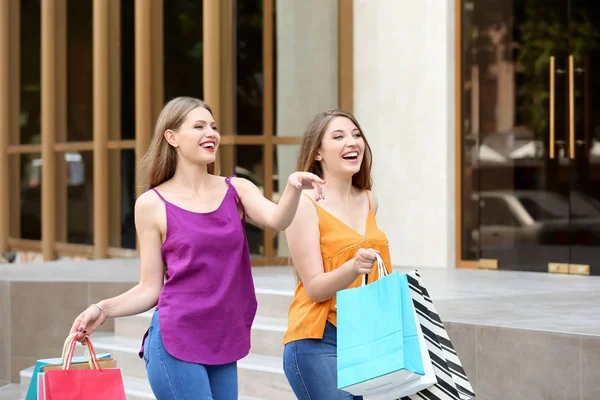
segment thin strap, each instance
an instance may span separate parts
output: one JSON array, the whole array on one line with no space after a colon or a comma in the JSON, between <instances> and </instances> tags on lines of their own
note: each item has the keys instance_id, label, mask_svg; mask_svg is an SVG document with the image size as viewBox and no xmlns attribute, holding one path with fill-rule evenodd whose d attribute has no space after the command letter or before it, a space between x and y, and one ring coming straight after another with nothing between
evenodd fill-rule
<instances>
[{"instance_id":1,"label":"thin strap","mask_svg":"<svg viewBox=\"0 0 600 400\"><path fill-rule=\"evenodd\" d=\"M316 202L312 197L305 193L301 193L305 196L316 206L317 206L317 203Z\"/></svg>"},{"instance_id":2,"label":"thin strap","mask_svg":"<svg viewBox=\"0 0 600 400\"><path fill-rule=\"evenodd\" d=\"M369 205L369 211L373 210L372 209L372 205L370 196L369 191L370 190L365 190L367 197Z\"/></svg>"},{"instance_id":3,"label":"thin strap","mask_svg":"<svg viewBox=\"0 0 600 400\"><path fill-rule=\"evenodd\" d=\"M150 189L155 192L158 196L164 203L168 203L168 201L166 201L164 197L154 188Z\"/></svg>"},{"instance_id":4,"label":"thin strap","mask_svg":"<svg viewBox=\"0 0 600 400\"><path fill-rule=\"evenodd\" d=\"M242 221L245 226L246 219L246 216L245 209L242 202L240 197L237 191L231 182L231 178L235 177L235 175L230 175L232 176L228 176L225 180L229 187L232 191L237 204L239 209L242 211Z\"/></svg>"}]
</instances>

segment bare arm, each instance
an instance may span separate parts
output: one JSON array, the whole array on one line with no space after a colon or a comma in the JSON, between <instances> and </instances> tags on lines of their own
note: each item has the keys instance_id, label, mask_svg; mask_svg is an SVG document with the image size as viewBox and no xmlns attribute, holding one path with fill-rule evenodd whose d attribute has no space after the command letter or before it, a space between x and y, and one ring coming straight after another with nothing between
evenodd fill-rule
<instances>
[{"instance_id":1,"label":"bare arm","mask_svg":"<svg viewBox=\"0 0 600 400\"><path fill-rule=\"evenodd\" d=\"M149 310L157 304L159 295L164 281L164 265L161 253L162 242L160 230L156 222L159 207L164 208L164 203L151 192L147 192L137 200L135 208L135 223L140 245L140 280L138 284L128 291L116 297L104 300L98 303L104 310L107 317L115 318L133 315Z\"/></svg>"},{"instance_id":2,"label":"bare arm","mask_svg":"<svg viewBox=\"0 0 600 400\"><path fill-rule=\"evenodd\" d=\"M343 264L332 272L324 272L323 262L320 247L320 237L318 215L314 205L307 198L302 197L294 220L286 231L287 240L294 266L302 281L309 297L316 303L327 301L335 296L338 291L346 288L361 274L369 273L373 265L375 251L362 249L358 251L356 257Z\"/></svg>"},{"instance_id":3,"label":"bare arm","mask_svg":"<svg viewBox=\"0 0 600 400\"><path fill-rule=\"evenodd\" d=\"M258 188L251 182L245 179L239 178L234 178L232 182L239 194L249 218L260 225L278 231L285 230L292 222L297 210L301 193L302 187L314 188L312 187L324 182L314 174L303 172L297 172L290 176L290 180L286 186L278 204L276 204L265 198ZM320 196L320 187L316 187L315 193ZM297 183L294 178L300 178Z\"/></svg>"},{"instance_id":4,"label":"bare arm","mask_svg":"<svg viewBox=\"0 0 600 400\"><path fill-rule=\"evenodd\" d=\"M164 281L164 265L161 254L161 233L156 221L160 211L159 207L165 207L162 202L153 192L146 192L136 200L135 213L135 223L140 245L140 280L138 284L123 294L97 303L101 308L91 306L77 317L70 332L81 331L90 334L108 318L115 318L138 314L148 310L157 304L159 295Z\"/></svg>"}]
</instances>

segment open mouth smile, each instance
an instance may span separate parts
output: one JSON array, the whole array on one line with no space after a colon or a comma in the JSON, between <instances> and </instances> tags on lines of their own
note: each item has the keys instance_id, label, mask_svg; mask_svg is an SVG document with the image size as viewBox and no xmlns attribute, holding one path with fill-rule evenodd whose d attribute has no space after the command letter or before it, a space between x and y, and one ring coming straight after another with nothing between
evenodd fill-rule
<instances>
[{"instance_id":1,"label":"open mouth smile","mask_svg":"<svg viewBox=\"0 0 600 400\"><path fill-rule=\"evenodd\" d=\"M342 158L348 161L355 161L358 159L359 153L356 151L352 151L342 155Z\"/></svg>"},{"instance_id":2,"label":"open mouth smile","mask_svg":"<svg viewBox=\"0 0 600 400\"><path fill-rule=\"evenodd\" d=\"M208 141L200 144L200 148L201 147L207 151L212 152L216 151L215 150L215 142L213 141Z\"/></svg>"}]
</instances>

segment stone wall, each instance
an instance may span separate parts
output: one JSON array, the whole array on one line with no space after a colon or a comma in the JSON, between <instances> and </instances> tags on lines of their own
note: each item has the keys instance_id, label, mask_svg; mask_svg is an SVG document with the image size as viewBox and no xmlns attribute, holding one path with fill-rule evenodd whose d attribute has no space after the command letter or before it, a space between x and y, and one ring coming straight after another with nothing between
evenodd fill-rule
<instances>
[{"instance_id":1,"label":"stone wall","mask_svg":"<svg viewBox=\"0 0 600 400\"><path fill-rule=\"evenodd\" d=\"M56 357L60 355L64 341L76 316L90 304L119 294L134 286L139 279L138 260L102 260L79 262L51 262L36 264L8 264L0 265L0 385L19 382L19 371L35 364L36 359ZM109 332L114 331L114 320L109 320L98 331Z\"/></svg>"}]
</instances>

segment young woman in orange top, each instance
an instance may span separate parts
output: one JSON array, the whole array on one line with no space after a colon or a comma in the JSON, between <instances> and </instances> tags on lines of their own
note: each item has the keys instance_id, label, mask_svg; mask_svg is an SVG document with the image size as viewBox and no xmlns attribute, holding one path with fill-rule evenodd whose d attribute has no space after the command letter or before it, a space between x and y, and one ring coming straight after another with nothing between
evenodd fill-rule
<instances>
[{"instance_id":1,"label":"young woman in orange top","mask_svg":"<svg viewBox=\"0 0 600 400\"><path fill-rule=\"evenodd\" d=\"M322 187L322 196L317 204L313 190L304 192L294 219L286 233L292 260L299 279L288 315L288 328L284 336L284 372L297 398L303 400L362 399L337 389L336 328L336 293L341 290L360 286L362 274L368 274L368 282L378 279L377 269L373 267L378 253L389 270L391 265L387 237L378 229L375 217L378 205L376 197L370 192L372 155L371 150L357 121L350 113L335 110L318 114L308 126L304 134L298 161L298 170L310 172L322 178L326 183Z\"/></svg>"}]
</instances>

